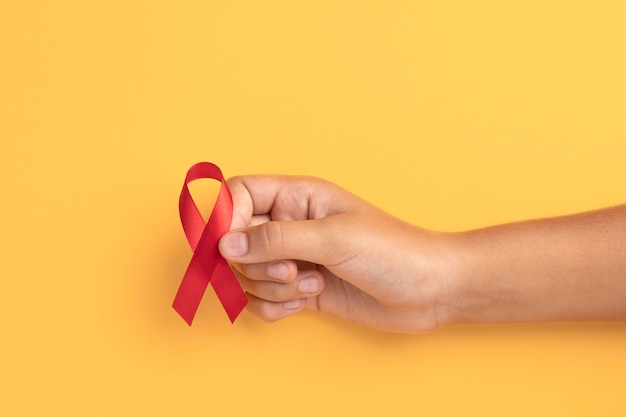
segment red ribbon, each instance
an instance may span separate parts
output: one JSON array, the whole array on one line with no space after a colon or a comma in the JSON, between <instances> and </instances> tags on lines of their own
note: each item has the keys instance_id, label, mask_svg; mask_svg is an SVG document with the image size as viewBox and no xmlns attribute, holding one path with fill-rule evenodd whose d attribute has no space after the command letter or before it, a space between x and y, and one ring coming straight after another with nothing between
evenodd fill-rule
<instances>
[{"instance_id":1,"label":"red ribbon","mask_svg":"<svg viewBox=\"0 0 626 417\"><path fill-rule=\"evenodd\" d=\"M241 287L235 277L226 259L221 256L218 249L218 240L229 230L232 217L233 206L232 197L220 170L216 165L206 162L200 162L191 167L188 172L180 195L179 208L182 225L188 241L194 253L174 300L173 307L189 325L191 325L203 295L209 282L210 282L231 321L233 323L247 303L247 299ZM208 178L217 180L222 183L215 205L207 223L205 223L188 189L188 183L200 178Z\"/></svg>"}]
</instances>

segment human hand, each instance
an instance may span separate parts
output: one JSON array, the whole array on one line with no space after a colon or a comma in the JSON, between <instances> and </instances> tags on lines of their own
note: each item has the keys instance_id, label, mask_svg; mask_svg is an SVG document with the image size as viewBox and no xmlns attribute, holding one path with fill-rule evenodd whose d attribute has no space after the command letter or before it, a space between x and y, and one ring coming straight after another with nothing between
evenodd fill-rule
<instances>
[{"instance_id":1,"label":"human hand","mask_svg":"<svg viewBox=\"0 0 626 417\"><path fill-rule=\"evenodd\" d=\"M279 320L304 309L322 312L378 329L414 333L431 331L446 323L446 287L452 284L445 274L446 264L441 242L443 235L423 230L399 220L333 184L317 178L282 176L242 176L227 180L235 203L231 231L222 237L219 244L220 252L234 267L235 273L249 300L248 309L254 314L268 321Z\"/></svg>"}]
</instances>

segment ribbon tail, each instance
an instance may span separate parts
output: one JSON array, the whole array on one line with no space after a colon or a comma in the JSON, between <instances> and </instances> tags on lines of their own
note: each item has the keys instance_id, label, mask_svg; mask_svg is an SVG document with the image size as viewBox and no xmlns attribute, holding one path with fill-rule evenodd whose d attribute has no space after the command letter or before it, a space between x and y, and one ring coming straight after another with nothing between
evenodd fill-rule
<instances>
[{"instance_id":1,"label":"ribbon tail","mask_svg":"<svg viewBox=\"0 0 626 417\"><path fill-rule=\"evenodd\" d=\"M230 320L232 324L245 307L248 301L243 291L226 260L224 258L220 258L217 263L215 270L210 282Z\"/></svg>"},{"instance_id":2,"label":"ribbon tail","mask_svg":"<svg viewBox=\"0 0 626 417\"><path fill-rule=\"evenodd\" d=\"M180 285L172 306L185 321L191 326L199 305L209 283L210 279L209 275L198 269L198 262L191 261Z\"/></svg>"}]
</instances>

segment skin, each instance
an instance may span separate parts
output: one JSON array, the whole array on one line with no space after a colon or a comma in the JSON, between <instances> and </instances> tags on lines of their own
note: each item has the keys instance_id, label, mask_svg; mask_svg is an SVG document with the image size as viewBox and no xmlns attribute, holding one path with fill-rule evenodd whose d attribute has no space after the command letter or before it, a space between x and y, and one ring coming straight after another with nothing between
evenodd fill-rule
<instances>
[{"instance_id":1,"label":"skin","mask_svg":"<svg viewBox=\"0 0 626 417\"><path fill-rule=\"evenodd\" d=\"M305 309L319 311L370 327L388 331L411 333L429 332L449 324L468 323L504 323L566 321L626 321L626 205L571 216L522 222L457 233L443 233L425 230L397 219L334 184L317 178L282 176L242 176L227 180L235 203L231 231L220 239L220 252L231 264L249 300L248 310L267 321L276 321Z\"/></svg>"}]
</instances>

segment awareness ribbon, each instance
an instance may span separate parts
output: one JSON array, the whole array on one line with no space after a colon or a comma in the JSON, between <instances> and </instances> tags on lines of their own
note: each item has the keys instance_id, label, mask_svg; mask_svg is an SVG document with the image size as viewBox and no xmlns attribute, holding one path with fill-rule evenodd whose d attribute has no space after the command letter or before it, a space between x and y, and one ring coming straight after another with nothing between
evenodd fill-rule
<instances>
[{"instance_id":1,"label":"awareness ribbon","mask_svg":"<svg viewBox=\"0 0 626 417\"><path fill-rule=\"evenodd\" d=\"M191 325L206 288L210 282L232 323L247 304L247 299L225 258L219 253L218 246L219 238L229 230L232 217L233 206L232 197L221 171L216 165L206 162L201 162L192 166L187 173L179 201L179 209L182 225L188 241L194 253L179 288L173 303L173 307L187 323ZM214 208L206 224L192 198L187 185L193 181L202 178L209 178L222 182Z\"/></svg>"}]
</instances>

